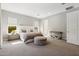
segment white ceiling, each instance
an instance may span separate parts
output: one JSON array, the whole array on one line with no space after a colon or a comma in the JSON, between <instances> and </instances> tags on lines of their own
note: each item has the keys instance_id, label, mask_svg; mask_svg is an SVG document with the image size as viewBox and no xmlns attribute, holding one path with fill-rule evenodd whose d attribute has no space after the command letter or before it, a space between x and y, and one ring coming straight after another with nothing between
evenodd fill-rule
<instances>
[{"instance_id":1,"label":"white ceiling","mask_svg":"<svg viewBox=\"0 0 79 59\"><path fill-rule=\"evenodd\" d=\"M61 3L2 3L1 8L2 6L2 9L13 12L16 12L17 13L26 15L38 18L44 18L51 15L55 15L54 14L66 11L65 8L72 5L76 8L77 7L79 7L79 4L73 3L69 3L71 4L67 3L65 5L61 5Z\"/></svg>"}]
</instances>

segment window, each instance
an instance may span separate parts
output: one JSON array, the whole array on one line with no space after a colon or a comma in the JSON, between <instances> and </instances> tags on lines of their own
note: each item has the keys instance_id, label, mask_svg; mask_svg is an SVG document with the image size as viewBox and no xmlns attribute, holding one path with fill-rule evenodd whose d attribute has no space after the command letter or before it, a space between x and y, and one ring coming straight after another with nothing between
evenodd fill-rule
<instances>
[{"instance_id":1,"label":"window","mask_svg":"<svg viewBox=\"0 0 79 59\"><path fill-rule=\"evenodd\" d=\"M10 33L16 30L16 26L8 26L8 33Z\"/></svg>"},{"instance_id":2,"label":"window","mask_svg":"<svg viewBox=\"0 0 79 59\"><path fill-rule=\"evenodd\" d=\"M17 19L12 17L8 17L8 33L10 33L14 31L16 31L17 27Z\"/></svg>"}]
</instances>

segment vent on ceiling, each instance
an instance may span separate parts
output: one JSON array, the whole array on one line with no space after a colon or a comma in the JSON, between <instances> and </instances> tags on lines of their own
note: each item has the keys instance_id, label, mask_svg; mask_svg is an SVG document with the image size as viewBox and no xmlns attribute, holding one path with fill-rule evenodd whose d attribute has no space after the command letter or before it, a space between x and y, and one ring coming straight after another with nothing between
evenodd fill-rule
<instances>
[{"instance_id":1,"label":"vent on ceiling","mask_svg":"<svg viewBox=\"0 0 79 59\"><path fill-rule=\"evenodd\" d=\"M70 6L66 8L66 10L70 10L74 8L73 6Z\"/></svg>"},{"instance_id":2,"label":"vent on ceiling","mask_svg":"<svg viewBox=\"0 0 79 59\"><path fill-rule=\"evenodd\" d=\"M65 5L67 3L61 3L61 5Z\"/></svg>"}]
</instances>

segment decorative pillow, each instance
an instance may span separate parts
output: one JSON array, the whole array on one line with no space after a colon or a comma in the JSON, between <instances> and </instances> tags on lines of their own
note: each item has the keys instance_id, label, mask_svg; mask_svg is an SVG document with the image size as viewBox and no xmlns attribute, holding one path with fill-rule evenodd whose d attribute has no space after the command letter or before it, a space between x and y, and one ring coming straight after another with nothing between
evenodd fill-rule
<instances>
[{"instance_id":1,"label":"decorative pillow","mask_svg":"<svg viewBox=\"0 0 79 59\"><path fill-rule=\"evenodd\" d=\"M31 32L33 32L32 28L30 31Z\"/></svg>"},{"instance_id":2,"label":"decorative pillow","mask_svg":"<svg viewBox=\"0 0 79 59\"><path fill-rule=\"evenodd\" d=\"M22 29L21 32L26 33L26 30L24 29Z\"/></svg>"}]
</instances>

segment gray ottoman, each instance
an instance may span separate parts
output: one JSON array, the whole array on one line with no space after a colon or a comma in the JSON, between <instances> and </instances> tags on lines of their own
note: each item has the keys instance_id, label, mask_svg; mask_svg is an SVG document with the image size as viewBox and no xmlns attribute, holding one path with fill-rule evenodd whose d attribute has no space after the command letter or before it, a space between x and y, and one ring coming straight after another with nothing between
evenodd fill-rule
<instances>
[{"instance_id":1,"label":"gray ottoman","mask_svg":"<svg viewBox=\"0 0 79 59\"><path fill-rule=\"evenodd\" d=\"M36 36L38 37L34 37L34 44L37 45L41 45L39 46L46 45L47 41L47 38L42 36Z\"/></svg>"}]
</instances>

